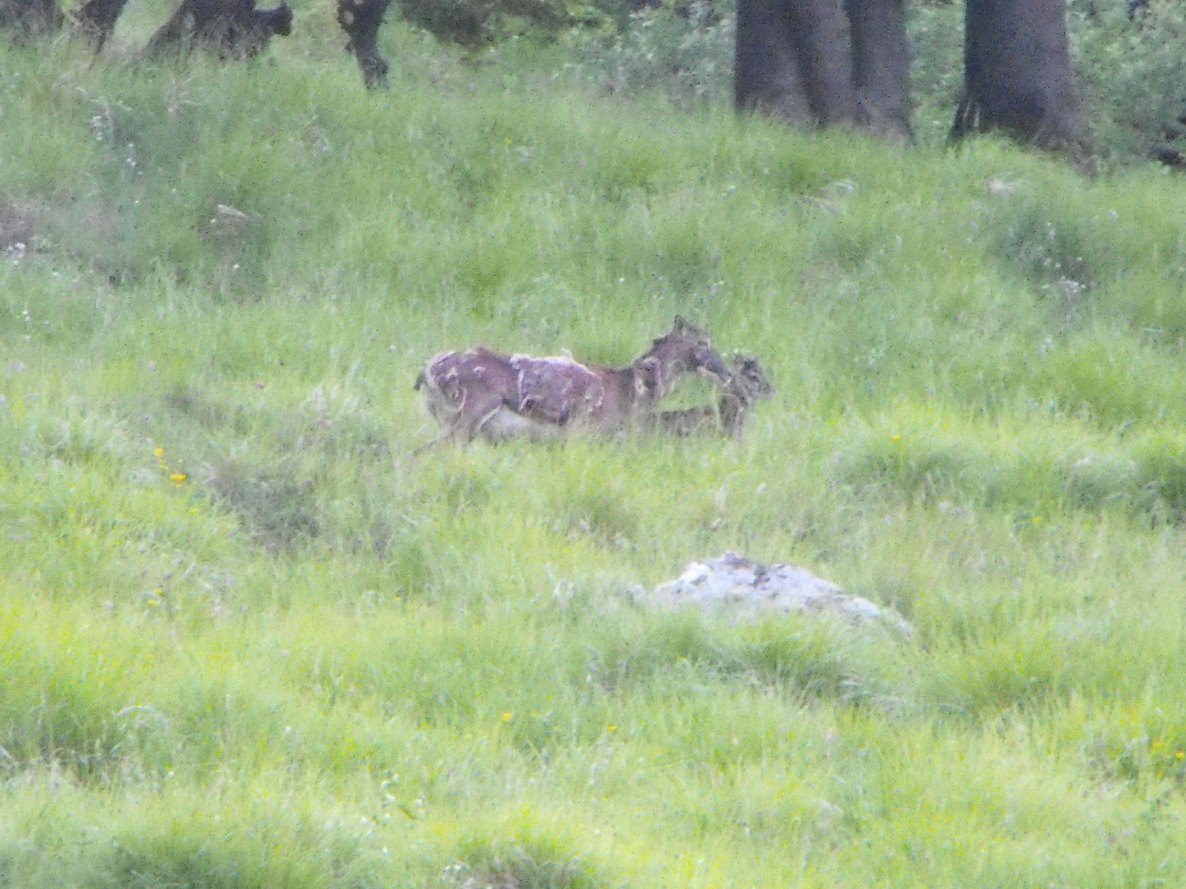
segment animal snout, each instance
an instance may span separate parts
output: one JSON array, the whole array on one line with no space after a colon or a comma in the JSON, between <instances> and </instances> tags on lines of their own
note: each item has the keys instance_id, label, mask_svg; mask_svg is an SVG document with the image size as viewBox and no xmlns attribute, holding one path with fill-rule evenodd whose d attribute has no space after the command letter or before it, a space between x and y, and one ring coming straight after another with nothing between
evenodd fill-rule
<instances>
[{"instance_id":1,"label":"animal snout","mask_svg":"<svg viewBox=\"0 0 1186 889\"><path fill-rule=\"evenodd\" d=\"M710 355L705 358L697 369L697 372L704 377L714 378L722 385L727 385L732 377L732 373L730 369L720 357L715 355Z\"/></svg>"}]
</instances>

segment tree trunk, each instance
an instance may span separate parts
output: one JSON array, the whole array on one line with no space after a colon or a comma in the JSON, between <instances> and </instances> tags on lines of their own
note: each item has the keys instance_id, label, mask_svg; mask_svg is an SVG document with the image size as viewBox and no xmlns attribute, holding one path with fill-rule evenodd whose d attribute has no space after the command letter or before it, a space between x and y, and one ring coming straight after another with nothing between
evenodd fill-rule
<instances>
[{"instance_id":1,"label":"tree trunk","mask_svg":"<svg viewBox=\"0 0 1186 889\"><path fill-rule=\"evenodd\" d=\"M848 25L839 0L791 0L786 6L790 14L792 44L798 60L801 81L814 118L821 127L856 122L857 106L852 74L853 70Z\"/></svg>"},{"instance_id":2,"label":"tree trunk","mask_svg":"<svg viewBox=\"0 0 1186 889\"><path fill-rule=\"evenodd\" d=\"M79 9L76 16L79 30L91 43L96 53L100 52L114 31L117 20L128 0L90 0Z\"/></svg>"},{"instance_id":3,"label":"tree trunk","mask_svg":"<svg viewBox=\"0 0 1186 889\"><path fill-rule=\"evenodd\" d=\"M782 4L768 0L739 0L737 8L735 52L735 105L738 110L761 111L779 116L793 124L806 126L810 119L810 113L801 83L791 36L791 24L789 16Z\"/></svg>"},{"instance_id":4,"label":"tree trunk","mask_svg":"<svg viewBox=\"0 0 1186 889\"><path fill-rule=\"evenodd\" d=\"M1025 143L1056 150L1075 150L1081 146L1065 17L1065 0L967 0L965 38L965 88L950 133L954 141L978 132L999 131Z\"/></svg>"},{"instance_id":5,"label":"tree trunk","mask_svg":"<svg viewBox=\"0 0 1186 889\"><path fill-rule=\"evenodd\" d=\"M369 89L384 88L387 84L388 63L379 52L377 44L378 36L390 0L338 0L337 11L338 22L348 37L347 49L354 54L362 73L365 85Z\"/></svg>"},{"instance_id":6,"label":"tree trunk","mask_svg":"<svg viewBox=\"0 0 1186 889\"><path fill-rule=\"evenodd\" d=\"M853 66L853 80L862 122L876 134L894 141L908 142L911 136L910 115L910 56L905 21L905 0L845 0L851 31Z\"/></svg>"},{"instance_id":7,"label":"tree trunk","mask_svg":"<svg viewBox=\"0 0 1186 889\"><path fill-rule=\"evenodd\" d=\"M909 57L905 26L904 0L738 0L735 83L735 106L740 110L765 110L796 124L817 127L851 124L867 126L876 133L901 138L909 135Z\"/></svg>"}]
</instances>

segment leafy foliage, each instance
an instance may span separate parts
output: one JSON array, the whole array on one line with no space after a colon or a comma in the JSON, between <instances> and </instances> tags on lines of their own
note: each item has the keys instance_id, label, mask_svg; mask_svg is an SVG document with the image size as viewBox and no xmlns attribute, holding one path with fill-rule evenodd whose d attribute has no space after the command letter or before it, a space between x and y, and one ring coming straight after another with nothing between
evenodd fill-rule
<instances>
[{"instance_id":1,"label":"leafy foliage","mask_svg":"<svg viewBox=\"0 0 1186 889\"><path fill-rule=\"evenodd\" d=\"M592 0L588 2L574 2L570 0L402 0L398 5L402 15L410 22L425 29L441 40L475 47L518 34L552 34L562 29L575 26L598 26L610 21L613 13L620 11L622 0Z\"/></svg>"},{"instance_id":2,"label":"leafy foliage","mask_svg":"<svg viewBox=\"0 0 1186 889\"><path fill-rule=\"evenodd\" d=\"M1097 151L1105 160L1122 162L1151 157L1160 148L1186 149L1186 62L1178 50L1186 40L1186 10L1178 3L1153 0L1128 18L1121 3L1103 5L1077 2L1071 4L1071 25L1078 56L1077 74L1084 96L1086 118Z\"/></svg>"},{"instance_id":3,"label":"leafy foliage","mask_svg":"<svg viewBox=\"0 0 1186 889\"><path fill-rule=\"evenodd\" d=\"M593 82L608 93L627 97L658 90L676 104L699 103L725 104L730 100L735 18L730 5L706 0L695 0L677 8L667 3L647 6L631 15L622 28L570 32L568 44L572 51L571 66L577 76Z\"/></svg>"}]
</instances>

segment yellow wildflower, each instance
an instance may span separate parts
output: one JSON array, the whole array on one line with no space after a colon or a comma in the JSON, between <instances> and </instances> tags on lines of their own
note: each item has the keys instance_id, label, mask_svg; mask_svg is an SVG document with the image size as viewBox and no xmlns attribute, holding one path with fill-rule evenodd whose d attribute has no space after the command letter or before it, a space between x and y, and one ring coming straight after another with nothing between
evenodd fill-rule
<instances>
[{"instance_id":1,"label":"yellow wildflower","mask_svg":"<svg viewBox=\"0 0 1186 889\"><path fill-rule=\"evenodd\" d=\"M513 714L510 711L502 713L501 718L503 722L509 722L513 718Z\"/></svg>"},{"instance_id":2,"label":"yellow wildflower","mask_svg":"<svg viewBox=\"0 0 1186 889\"><path fill-rule=\"evenodd\" d=\"M182 472L175 472L170 475L170 479L175 483L182 484L186 481L187 477L186 473Z\"/></svg>"}]
</instances>

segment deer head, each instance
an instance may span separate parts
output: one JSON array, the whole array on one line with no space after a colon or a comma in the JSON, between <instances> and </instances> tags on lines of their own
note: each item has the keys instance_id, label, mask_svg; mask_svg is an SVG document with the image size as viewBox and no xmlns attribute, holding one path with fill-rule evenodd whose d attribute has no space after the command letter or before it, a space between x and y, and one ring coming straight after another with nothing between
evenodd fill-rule
<instances>
[{"instance_id":1,"label":"deer head","mask_svg":"<svg viewBox=\"0 0 1186 889\"><path fill-rule=\"evenodd\" d=\"M775 390L768 376L756 357L750 354L738 352L733 355L731 365L732 377L727 387L728 392L737 396L748 405L758 400L771 398L775 394Z\"/></svg>"},{"instance_id":2,"label":"deer head","mask_svg":"<svg viewBox=\"0 0 1186 889\"><path fill-rule=\"evenodd\" d=\"M704 330L677 315L671 331L654 340L650 348L639 360L651 358L657 362L658 382L658 394L662 396L670 393L677 378L684 373L695 373L706 377L723 387L730 379L729 369Z\"/></svg>"}]
</instances>

